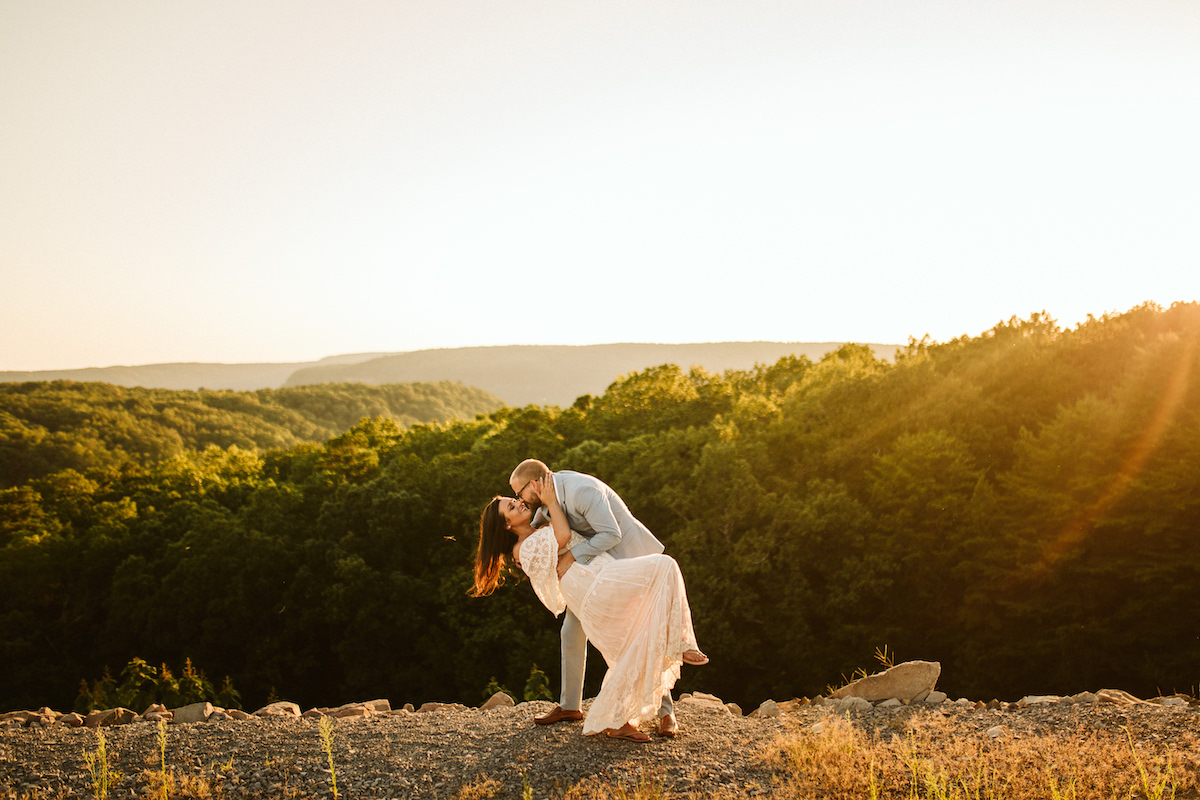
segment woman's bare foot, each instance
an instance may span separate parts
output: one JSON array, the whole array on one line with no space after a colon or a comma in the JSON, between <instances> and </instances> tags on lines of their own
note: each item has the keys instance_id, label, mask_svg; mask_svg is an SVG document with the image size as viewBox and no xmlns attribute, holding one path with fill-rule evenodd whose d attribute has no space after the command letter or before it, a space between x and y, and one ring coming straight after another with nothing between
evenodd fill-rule
<instances>
[{"instance_id":1,"label":"woman's bare foot","mask_svg":"<svg viewBox=\"0 0 1200 800\"><path fill-rule=\"evenodd\" d=\"M647 743L651 741L651 736L642 732L635 726L630 723L627 723L620 728L616 729L609 729L604 732L610 738L622 739L638 743Z\"/></svg>"},{"instance_id":2,"label":"woman's bare foot","mask_svg":"<svg viewBox=\"0 0 1200 800\"><path fill-rule=\"evenodd\" d=\"M682 655L682 659L686 664L694 666L701 666L709 663L709 657L699 650L694 649L685 651Z\"/></svg>"}]
</instances>

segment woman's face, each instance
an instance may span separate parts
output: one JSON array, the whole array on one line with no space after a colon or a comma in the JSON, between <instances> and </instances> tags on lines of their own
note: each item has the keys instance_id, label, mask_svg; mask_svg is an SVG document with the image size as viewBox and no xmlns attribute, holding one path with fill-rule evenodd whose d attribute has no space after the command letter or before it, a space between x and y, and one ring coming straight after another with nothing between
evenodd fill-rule
<instances>
[{"instance_id":1,"label":"woman's face","mask_svg":"<svg viewBox=\"0 0 1200 800\"><path fill-rule=\"evenodd\" d=\"M509 529L517 530L528 525L533 513L525 503L514 498L506 497L499 500L499 511Z\"/></svg>"}]
</instances>

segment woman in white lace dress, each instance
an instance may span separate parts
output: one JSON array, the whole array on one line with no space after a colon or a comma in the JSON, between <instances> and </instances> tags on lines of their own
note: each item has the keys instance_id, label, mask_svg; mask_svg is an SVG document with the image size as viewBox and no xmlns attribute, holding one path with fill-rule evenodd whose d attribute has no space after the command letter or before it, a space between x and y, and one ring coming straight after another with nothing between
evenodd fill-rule
<instances>
[{"instance_id":1,"label":"woman in white lace dress","mask_svg":"<svg viewBox=\"0 0 1200 800\"><path fill-rule=\"evenodd\" d=\"M589 641L600 651L609 667L601 688L584 721L584 734L600 734L645 743L651 739L636 726L655 717L664 694L674 686L683 663L701 665L709 661L697 646L682 576L675 559L663 554L618 559L604 552L585 565L574 561L559 580L558 571L559 553L579 541L579 535L571 531L550 479L538 486L541 499L549 511L552 525L533 530L531 509L515 498L496 497L481 516L481 537L475 568L474 596L488 595L503 582L502 570L511 559L527 574L539 599L556 617L568 606L580 620Z\"/></svg>"}]
</instances>

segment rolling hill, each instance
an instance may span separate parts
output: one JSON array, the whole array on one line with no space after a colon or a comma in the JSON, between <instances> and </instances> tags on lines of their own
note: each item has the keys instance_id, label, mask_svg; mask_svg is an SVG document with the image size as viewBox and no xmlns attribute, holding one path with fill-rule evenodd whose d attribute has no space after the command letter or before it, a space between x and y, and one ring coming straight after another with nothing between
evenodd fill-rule
<instances>
[{"instance_id":1,"label":"rolling hill","mask_svg":"<svg viewBox=\"0 0 1200 800\"><path fill-rule=\"evenodd\" d=\"M0 371L0 383L41 382L63 380L81 382L101 382L119 386L183 390L219 390L250 391L282 387L290 375L302 368L352 363L358 360L367 360L386 354L363 354L335 356L312 362L266 363L167 363L131 366L115 366L43 371Z\"/></svg>"},{"instance_id":2,"label":"rolling hill","mask_svg":"<svg viewBox=\"0 0 1200 800\"><path fill-rule=\"evenodd\" d=\"M451 380L478 387L516 406L532 404L567 406L583 394L599 395L620 376L665 363L675 363L686 369L696 365L716 374L731 369L749 369L757 363L772 363L787 355L804 355L815 361L841 344L836 343L729 342L696 344L650 344L636 343L578 346L508 346L416 351L383 356L350 364L322 365L299 369L288 378L286 386L328 382L358 382L370 384L438 380ZM878 357L893 358L897 345L870 345Z\"/></svg>"},{"instance_id":3,"label":"rolling hill","mask_svg":"<svg viewBox=\"0 0 1200 800\"><path fill-rule=\"evenodd\" d=\"M696 365L716 374L731 369L749 369L756 363L773 363L785 355L805 356L815 361L840 346L841 342L724 342L716 343L672 344L629 343L579 346L523 345L422 350L409 352L352 354L329 357L313 362L244 364L178 363L30 372L0 372L0 383L65 380L107 383L120 386L190 390L202 389L248 391L315 384L349 382L371 384L454 381L480 388L514 406L537 404L567 406L583 394L599 395L620 376L665 363L675 363L686 369ZM870 344L877 357L892 359L899 344Z\"/></svg>"}]
</instances>

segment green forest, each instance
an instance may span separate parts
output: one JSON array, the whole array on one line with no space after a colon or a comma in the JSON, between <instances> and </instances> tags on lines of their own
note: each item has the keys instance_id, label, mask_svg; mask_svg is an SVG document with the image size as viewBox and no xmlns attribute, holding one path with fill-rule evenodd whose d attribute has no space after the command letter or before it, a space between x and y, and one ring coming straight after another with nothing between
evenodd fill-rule
<instances>
[{"instance_id":1,"label":"green forest","mask_svg":"<svg viewBox=\"0 0 1200 800\"><path fill-rule=\"evenodd\" d=\"M473 416L500 408L502 401L487 392L455 382L415 383L375 386L353 383L328 383L299 387L250 391L199 391L152 389L60 380L49 382L0 383L0 488L9 488L68 469L87 473L133 464L145 466L209 446L261 450L288 448L306 442L323 442L346 431L365 417L386 417L404 426Z\"/></svg>"},{"instance_id":2,"label":"green forest","mask_svg":"<svg viewBox=\"0 0 1200 800\"><path fill-rule=\"evenodd\" d=\"M582 396L571 407L502 407L439 422L398 421L379 414L349 388L304 403L277 393L198 393L190 417L161 395L92 384L25 384L1 387L5 482L0 501L0 708L72 707L81 681L119 672L132 658L177 666L189 658L218 686L227 676L249 708L276 697L309 707L366 699L480 703L488 686L524 687L535 665L558 683L558 623L537 601L527 582L514 579L487 599L468 597L479 514L519 460L530 457L603 477L664 542L683 569L699 640L712 664L685 670L678 691L703 690L743 705L824 693L886 646L897 660L940 660L943 691L980 700L1120 687L1141 696L1197 689L1200 667L1200 303L1179 303L1165 309L1149 304L1064 329L1043 312L945 343L912 340L893 361L878 360L866 346L846 345L815 362L798 357L717 375L667 364L620 377L599 396ZM597 691L604 664L590 656L588 695ZM320 425L334 426L335 410L353 426L322 438Z\"/></svg>"}]
</instances>

